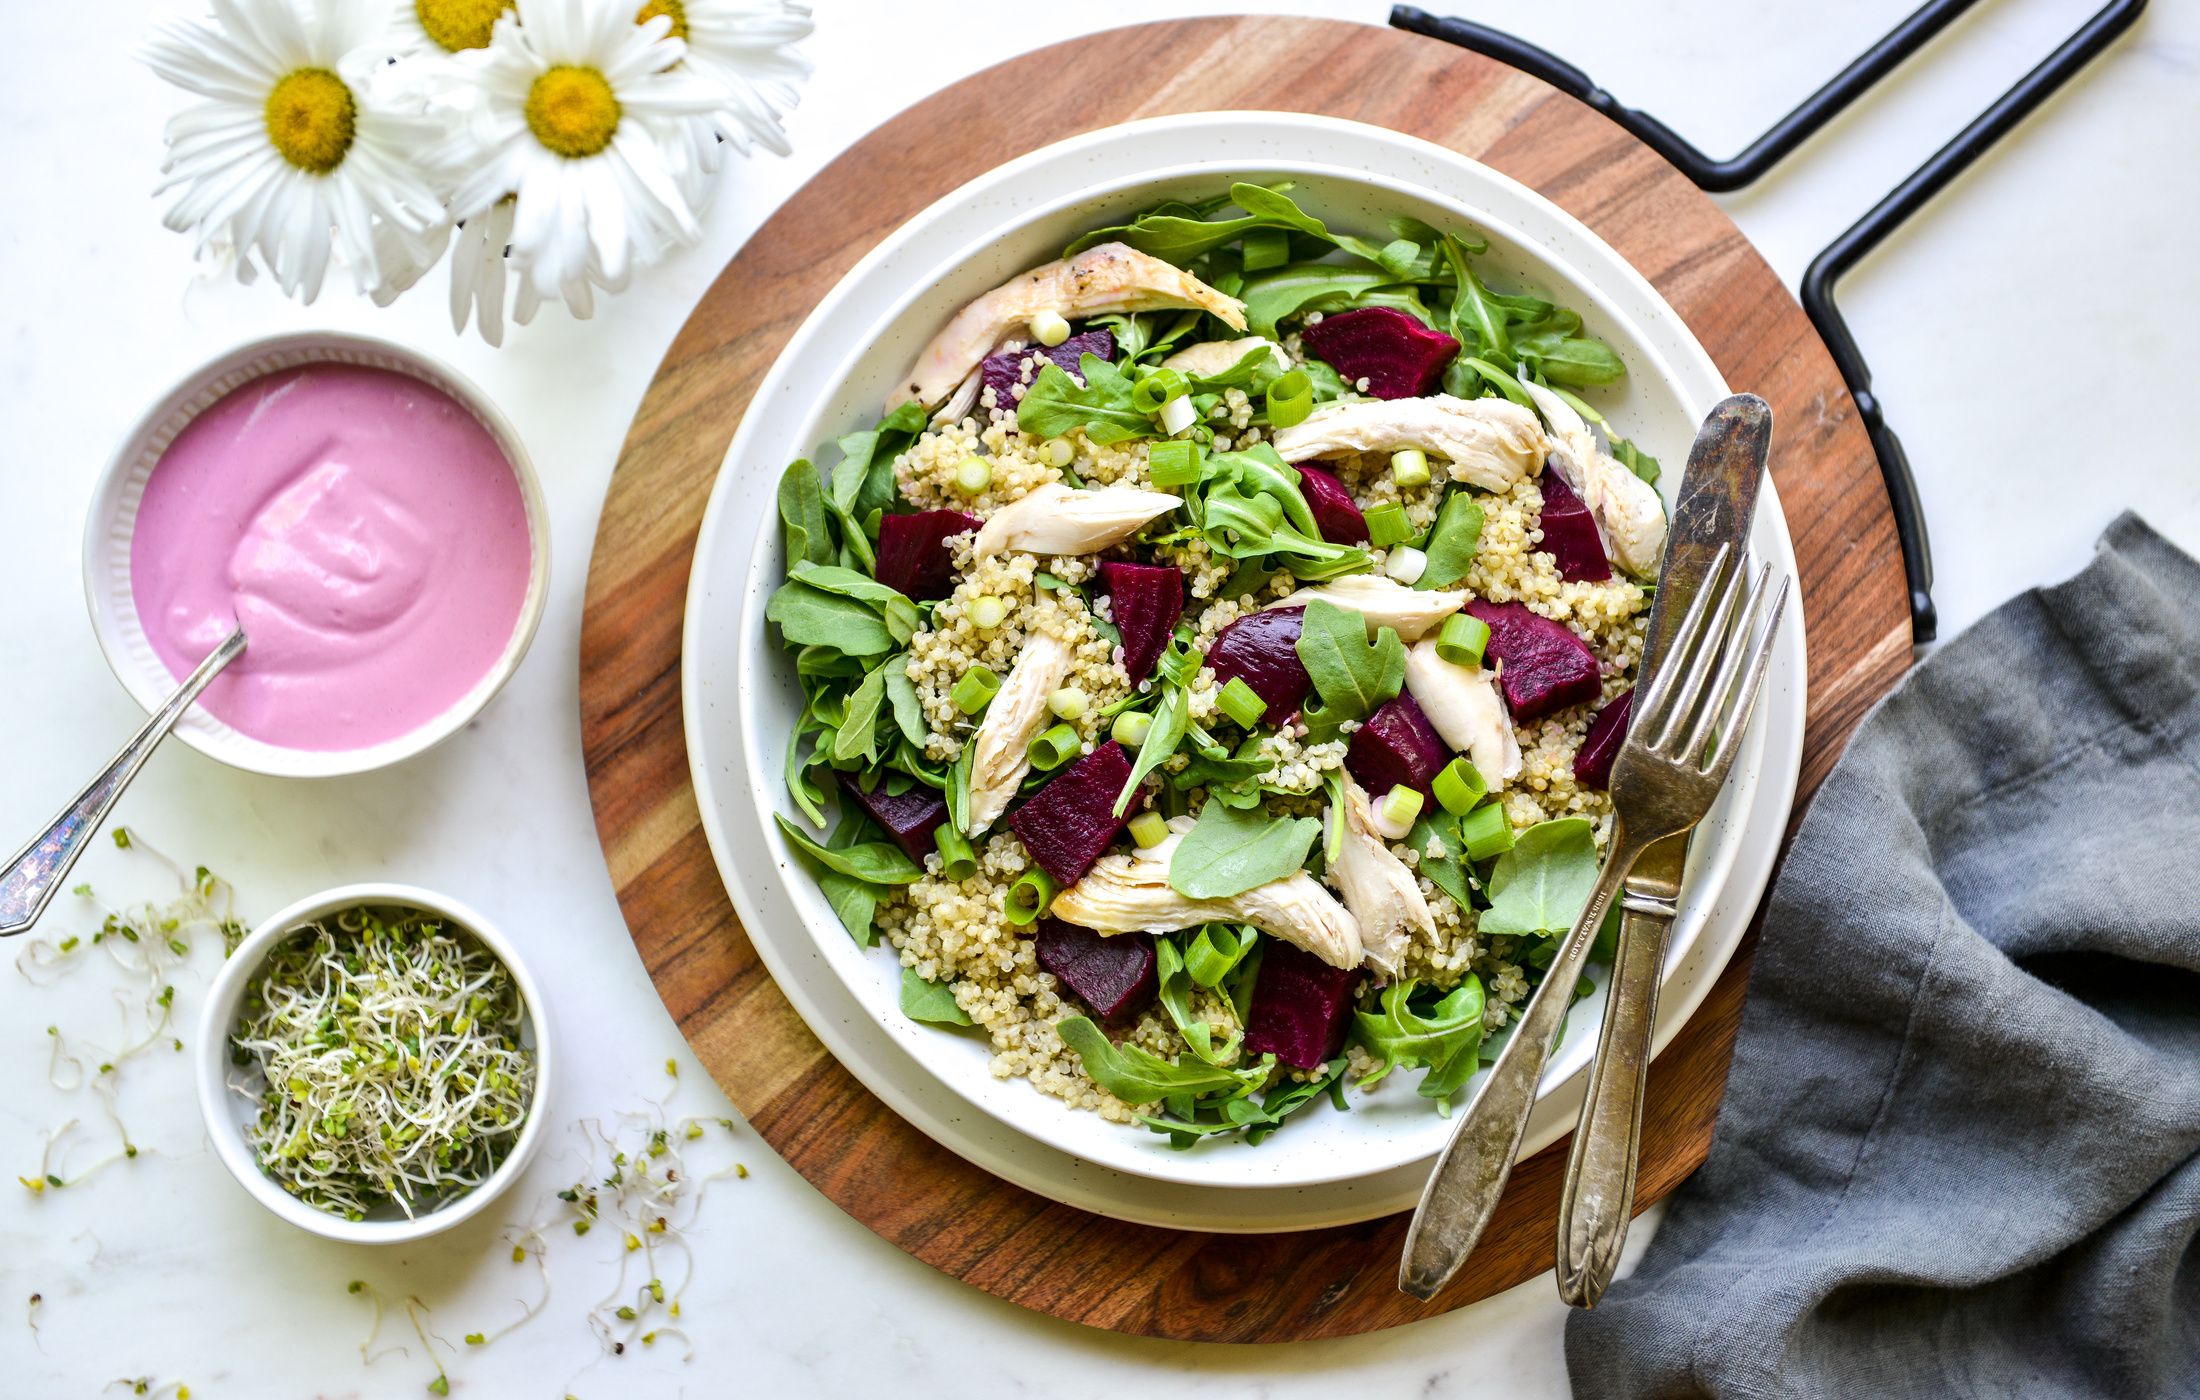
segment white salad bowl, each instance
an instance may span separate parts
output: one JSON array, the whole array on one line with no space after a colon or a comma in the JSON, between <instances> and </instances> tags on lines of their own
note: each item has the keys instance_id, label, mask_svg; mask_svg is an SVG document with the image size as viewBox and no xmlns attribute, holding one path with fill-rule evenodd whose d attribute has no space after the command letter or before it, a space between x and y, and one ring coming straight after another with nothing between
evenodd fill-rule
<instances>
[{"instance_id":1,"label":"white salad bowl","mask_svg":"<svg viewBox=\"0 0 2200 1400\"><path fill-rule=\"evenodd\" d=\"M1491 250L1477 263L1500 288L1531 287L1573 307L1629 364L1628 379L1589 398L1668 467L1660 486L1670 496L1698 422L1728 389L1681 319L1627 262L1570 215L1515 181L1440 146L1363 124L1291 114L1230 112L1159 118L1088 133L1007 163L921 212L855 266L803 323L757 390L726 456L699 536L685 618L682 693L688 751L705 830L737 912L778 984L824 1043L872 1090L926 1133L985 1168L1041 1194L1126 1219L1235 1231L1299 1228L1372 1217L1409 1206L1451 1126L1401 1073L1342 1112L1310 1108L1259 1146L1226 1138L1177 1152L1159 1135L1072 1109L1018 1079L995 1079L983 1034L912 1022L898 1010L899 967L890 951L856 946L771 818L794 812L783 787L783 754L802 700L790 660L764 622L764 606L785 575L772 488L789 461L876 419L886 393L931 336L959 307L1093 228L1115 223L1163 199L1213 193L1236 179L1294 181L1294 198L1336 228L1370 232L1400 213L1485 235ZM1659 1047L1698 1005L1739 940L1768 875L1796 786L1804 708L1801 618L1790 611L1758 716L1737 757L1732 781L1696 837L1667 964ZM1604 1000L1601 975L1551 1061L1523 1152L1538 1151L1569 1129ZM1795 557L1769 483L1751 541L1757 555L1792 577Z\"/></svg>"},{"instance_id":2,"label":"white salad bowl","mask_svg":"<svg viewBox=\"0 0 2200 1400\"><path fill-rule=\"evenodd\" d=\"M511 636L491 669L447 710L409 733L379 744L342 750L308 750L273 744L244 734L198 705L185 710L173 732L200 752L239 769L283 777L333 777L373 771L417 755L446 739L473 719L515 673L535 634L548 595L549 527L540 481L517 429L483 392L455 370L417 351L372 337L319 330L259 339L227 351L190 373L153 404L121 440L103 473L86 518L83 547L84 589L95 633L111 670L136 702L152 714L180 683L155 652L138 615L131 580L131 538L146 485L163 454L187 425L237 387L268 374L312 363L335 363L380 369L408 376L450 395L489 432L513 470L520 490L531 546L530 574Z\"/></svg>"},{"instance_id":3,"label":"white salad bowl","mask_svg":"<svg viewBox=\"0 0 2200 1400\"><path fill-rule=\"evenodd\" d=\"M360 883L326 890L284 907L252 930L230 955L210 987L198 1027L196 1073L198 1097L209 1138L218 1157L249 1194L283 1220L324 1238L358 1244L397 1244L419 1240L455 1227L484 1210L522 1175L542 1140L546 1118L543 1108L553 1083L554 1049L548 1012L540 987L511 940L466 904L418 887L393 883ZM510 971L528 1012L522 1041L535 1056L535 1084L520 1132L508 1155L482 1184L409 1218L392 1205L358 1222L318 1209L294 1197L261 1171L245 1131L257 1114L257 1099L231 1086L246 1072L231 1062L230 1037L246 992L274 947L307 922L362 904L395 905L439 915L471 934Z\"/></svg>"}]
</instances>

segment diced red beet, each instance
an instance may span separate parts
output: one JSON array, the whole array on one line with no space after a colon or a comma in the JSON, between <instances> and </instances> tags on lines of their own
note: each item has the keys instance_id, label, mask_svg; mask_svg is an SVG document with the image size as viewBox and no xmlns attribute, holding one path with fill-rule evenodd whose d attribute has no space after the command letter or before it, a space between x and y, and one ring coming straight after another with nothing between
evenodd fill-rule
<instances>
[{"instance_id":1,"label":"diced red beet","mask_svg":"<svg viewBox=\"0 0 2200 1400\"><path fill-rule=\"evenodd\" d=\"M1366 392L1379 399L1420 397L1432 392L1461 346L1452 336L1429 328L1408 312L1389 307L1366 307L1333 313L1304 328L1301 341L1309 352L1334 367L1348 384L1367 379Z\"/></svg>"},{"instance_id":2,"label":"diced red beet","mask_svg":"<svg viewBox=\"0 0 2200 1400\"><path fill-rule=\"evenodd\" d=\"M1297 468L1302 489L1322 538L1330 544L1366 545L1370 538L1364 516L1339 479L1326 470L1302 463Z\"/></svg>"},{"instance_id":3,"label":"diced red beet","mask_svg":"<svg viewBox=\"0 0 2200 1400\"><path fill-rule=\"evenodd\" d=\"M1050 918L1042 920L1035 938L1035 952L1042 966L1103 1020L1121 1020L1141 1010L1153 1000L1158 990L1157 959L1151 936L1141 933L1106 935Z\"/></svg>"},{"instance_id":4,"label":"diced red beet","mask_svg":"<svg viewBox=\"0 0 2200 1400\"><path fill-rule=\"evenodd\" d=\"M1316 1068L1341 1051L1361 970L1334 968L1311 953L1271 936L1265 939L1242 1045L1249 1054L1273 1053L1281 1064L1303 1070Z\"/></svg>"},{"instance_id":5,"label":"diced red beet","mask_svg":"<svg viewBox=\"0 0 2200 1400\"><path fill-rule=\"evenodd\" d=\"M1222 630L1204 659L1215 670L1218 686L1225 686L1233 678L1241 679L1267 704L1264 719L1276 720L1299 709L1312 684L1310 677L1295 648L1303 627L1304 607L1272 608L1240 617Z\"/></svg>"},{"instance_id":6,"label":"diced red beet","mask_svg":"<svg viewBox=\"0 0 2200 1400\"><path fill-rule=\"evenodd\" d=\"M939 794L927 787L915 785L899 796L888 795L883 779L873 791L865 792L854 774L842 772L839 777L844 794L874 819L911 858L921 864L926 856L935 850L934 832L948 817L947 805Z\"/></svg>"},{"instance_id":7,"label":"diced red beet","mask_svg":"<svg viewBox=\"0 0 2200 1400\"><path fill-rule=\"evenodd\" d=\"M1475 601L1466 604L1466 611L1486 623L1491 631L1484 653L1501 661L1500 682L1508 708L1515 720L1531 719L1596 698L1602 688L1596 655L1566 626L1536 614L1522 604Z\"/></svg>"},{"instance_id":8,"label":"diced red beet","mask_svg":"<svg viewBox=\"0 0 2200 1400\"><path fill-rule=\"evenodd\" d=\"M954 583L951 553L945 542L951 536L981 528L981 518L967 512L944 509L882 516L876 554L875 578L916 601L946 598L952 591Z\"/></svg>"},{"instance_id":9,"label":"diced red beet","mask_svg":"<svg viewBox=\"0 0 2200 1400\"><path fill-rule=\"evenodd\" d=\"M1014 410L1020 398L1019 388L1023 386L1021 363L1036 354L1043 356L1066 371L1079 383L1084 383L1079 370L1083 353L1090 353L1104 360L1113 360L1115 348L1114 336L1108 329L1095 329L1072 336L1053 348L1035 345L989 356L981 364L982 387L979 402L983 403L982 389L990 388L995 391L994 407L1009 411Z\"/></svg>"},{"instance_id":10,"label":"diced red beet","mask_svg":"<svg viewBox=\"0 0 2200 1400\"><path fill-rule=\"evenodd\" d=\"M1555 469L1545 468L1540 483L1543 499L1540 523L1543 550L1552 554L1561 578L1570 581L1606 581L1612 574L1601 537L1588 507Z\"/></svg>"},{"instance_id":11,"label":"diced red beet","mask_svg":"<svg viewBox=\"0 0 2200 1400\"><path fill-rule=\"evenodd\" d=\"M1100 565L1103 584L1111 599L1111 620L1122 636L1123 664L1134 685L1149 677L1182 613L1185 579L1176 566L1108 561Z\"/></svg>"},{"instance_id":12,"label":"diced red beet","mask_svg":"<svg viewBox=\"0 0 2200 1400\"><path fill-rule=\"evenodd\" d=\"M1124 826L1127 818L1114 816L1113 807L1130 778L1131 763L1122 745L1111 740L1055 775L1010 817L1009 825L1042 869L1062 887L1080 880Z\"/></svg>"},{"instance_id":13,"label":"diced red beet","mask_svg":"<svg viewBox=\"0 0 2200 1400\"><path fill-rule=\"evenodd\" d=\"M1577 781L1581 786L1595 790L1607 790L1613 764L1627 731L1631 714L1633 691L1629 688L1600 710L1590 724L1575 760L1573 770Z\"/></svg>"},{"instance_id":14,"label":"diced red beet","mask_svg":"<svg viewBox=\"0 0 2200 1400\"><path fill-rule=\"evenodd\" d=\"M1377 710L1353 736L1345 758L1346 769L1377 800L1401 784L1429 796L1434 777L1447 765L1453 755L1410 693L1403 692Z\"/></svg>"}]
</instances>

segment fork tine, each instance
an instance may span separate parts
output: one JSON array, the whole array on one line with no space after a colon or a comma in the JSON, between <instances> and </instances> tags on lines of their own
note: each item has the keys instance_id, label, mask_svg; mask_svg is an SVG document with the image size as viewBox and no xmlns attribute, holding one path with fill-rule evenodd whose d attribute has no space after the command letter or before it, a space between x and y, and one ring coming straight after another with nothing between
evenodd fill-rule
<instances>
[{"instance_id":1,"label":"fork tine","mask_svg":"<svg viewBox=\"0 0 2200 1400\"><path fill-rule=\"evenodd\" d=\"M1750 650L1751 662L1731 703L1731 717L1720 732L1734 741L1723 742L1709 771L1715 784L1723 784L1740 745L1739 740L1751 719L1766 673L1789 591L1789 580L1783 576L1773 594L1765 620L1754 636Z\"/></svg>"},{"instance_id":2,"label":"fork tine","mask_svg":"<svg viewBox=\"0 0 2200 1400\"><path fill-rule=\"evenodd\" d=\"M1717 672L1709 682L1682 743L1672 753L1682 762L1694 765L1716 732L1722 735L1733 732L1720 723L1734 695L1742 671L1752 658L1747 643L1755 636L1761 623L1761 610L1769 589L1770 563L1760 566L1753 577L1743 573L1735 581L1735 591L1743 594L1722 651Z\"/></svg>"},{"instance_id":3,"label":"fork tine","mask_svg":"<svg viewBox=\"0 0 2200 1400\"><path fill-rule=\"evenodd\" d=\"M1657 674L1637 698L1630 731L1643 737L1644 745L1653 746L1652 736L1670 719L1684 663L1702 631L1703 622L1729 558L1730 546L1721 545L1681 622L1672 635Z\"/></svg>"},{"instance_id":4,"label":"fork tine","mask_svg":"<svg viewBox=\"0 0 2200 1400\"><path fill-rule=\"evenodd\" d=\"M1664 664L1676 672L1678 686L1672 705L1657 729L1647 732L1645 741L1653 751L1691 762L1690 751L1675 751L1674 742L1705 708L1709 693L1706 688L1713 670L1726 646L1739 599L1748 578L1745 562L1735 557L1725 575L1708 578L1696 601L1708 603L1708 613L1693 647L1684 659L1677 647Z\"/></svg>"}]
</instances>

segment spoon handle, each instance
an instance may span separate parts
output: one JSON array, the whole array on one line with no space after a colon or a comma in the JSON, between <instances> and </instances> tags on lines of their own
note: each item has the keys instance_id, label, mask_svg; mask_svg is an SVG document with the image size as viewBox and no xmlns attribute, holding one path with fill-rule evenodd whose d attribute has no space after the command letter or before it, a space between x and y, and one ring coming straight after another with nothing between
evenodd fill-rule
<instances>
[{"instance_id":1,"label":"spoon handle","mask_svg":"<svg viewBox=\"0 0 2200 1400\"><path fill-rule=\"evenodd\" d=\"M159 742L214 677L246 647L245 635L241 628L232 632L195 670L93 780L69 802L45 829L31 839L0 871L0 938L29 931L59 888L91 835L99 829L117 800Z\"/></svg>"}]
</instances>

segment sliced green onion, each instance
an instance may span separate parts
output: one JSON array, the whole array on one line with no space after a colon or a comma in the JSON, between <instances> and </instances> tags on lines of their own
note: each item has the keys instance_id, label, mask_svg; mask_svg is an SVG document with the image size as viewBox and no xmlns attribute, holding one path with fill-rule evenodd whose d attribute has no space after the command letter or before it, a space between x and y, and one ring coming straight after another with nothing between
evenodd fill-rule
<instances>
[{"instance_id":1,"label":"sliced green onion","mask_svg":"<svg viewBox=\"0 0 2200 1400\"><path fill-rule=\"evenodd\" d=\"M1198 443L1190 441L1166 441L1154 444L1149 453L1149 475L1154 486L1164 488L1190 485L1199 481L1203 473L1203 453Z\"/></svg>"},{"instance_id":2,"label":"sliced green onion","mask_svg":"<svg viewBox=\"0 0 2200 1400\"><path fill-rule=\"evenodd\" d=\"M1045 913L1057 891L1057 885L1044 870L1034 866L1003 893L1003 913L1011 924L1020 926L1030 924Z\"/></svg>"},{"instance_id":3,"label":"sliced green onion","mask_svg":"<svg viewBox=\"0 0 2200 1400\"><path fill-rule=\"evenodd\" d=\"M1447 618L1438 634L1436 650L1441 659L1470 668L1480 668L1489 636L1489 626L1479 618L1463 611Z\"/></svg>"},{"instance_id":4,"label":"sliced green onion","mask_svg":"<svg viewBox=\"0 0 2200 1400\"><path fill-rule=\"evenodd\" d=\"M1056 311L1044 310L1035 314L1030 321L1030 329L1040 344L1050 348L1060 345L1069 338L1071 331L1069 322Z\"/></svg>"},{"instance_id":5,"label":"sliced green onion","mask_svg":"<svg viewBox=\"0 0 2200 1400\"><path fill-rule=\"evenodd\" d=\"M1027 752L1034 767L1041 770L1051 770L1077 756L1082 744L1075 729L1067 724L1059 724L1052 727L1033 740Z\"/></svg>"},{"instance_id":6,"label":"sliced green onion","mask_svg":"<svg viewBox=\"0 0 2200 1400\"><path fill-rule=\"evenodd\" d=\"M1417 789L1401 784L1393 787L1381 802L1380 818L1387 828L1402 831L1410 828L1419 815L1424 804L1423 794Z\"/></svg>"},{"instance_id":7,"label":"sliced green onion","mask_svg":"<svg viewBox=\"0 0 2200 1400\"><path fill-rule=\"evenodd\" d=\"M1198 411L1188 396L1178 396L1165 402L1159 414L1159 421L1164 432L1172 436L1181 435L1198 421Z\"/></svg>"},{"instance_id":8,"label":"sliced green onion","mask_svg":"<svg viewBox=\"0 0 2200 1400\"><path fill-rule=\"evenodd\" d=\"M1070 686L1058 689L1051 693L1047 701L1049 710L1060 719L1071 721L1081 718L1087 709L1088 699L1085 691L1081 687Z\"/></svg>"},{"instance_id":9,"label":"sliced green onion","mask_svg":"<svg viewBox=\"0 0 2200 1400\"><path fill-rule=\"evenodd\" d=\"M1006 605L997 597L986 595L972 600L968 607L967 615L974 626L983 631L991 631L1002 625L1006 618Z\"/></svg>"},{"instance_id":10,"label":"sliced green onion","mask_svg":"<svg viewBox=\"0 0 2200 1400\"><path fill-rule=\"evenodd\" d=\"M974 876L978 870L972 843L950 822L944 821L934 831L935 844L942 858L942 876L950 881L961 882Z\"/></svg>"},{"instance_id":11,"label":"sliced green onion","mask_svg":"<svg viewBox=\"0 0 2200 1400\"><path fill-rule=\"evenodd\" d=\"M1427 485L1431 479L1430 467L1425 452L1420 448L1407 447L1394 452L1391 458L1392 475L1400 487Z\"/></svg>"},{"instance_id":12,"label":"sliced green onion","mask_svg":"<svg viewBox=\"0 0 2200 1400\"><path fill-rule=\"evenodd\" d=\"M1168 401L1185 396L1190 387L1184 375L1176 370L1157 368L1140 379L1133 388L1132 400L1134 408L1140 412L1150 414L1159 411Z\"/></svg>"},{"instance_id":13,"label":"sliced green onion","mask_svg":"<svg viewBox=\"0 0 2200 1400\"><path fill-rule=\"evenodd\" d=\"M1074 457L1074 447L1064 438L1057 438L1046 443L1042 450L1043 458L1048 465L1058 469L1069 467Z\"/></svg>"},{"instance_id":14,"label":"sliced green onion","mask_svg":"<svg viewBox=\"0 0 2200 1400\"><path fill-rule=\"evenodd\" d=\"M1242 239L1242 271L1249 273L1282 266L1289 261L1288 230L1279 228L1249 230Z\"/></svg>"},{"instance_id":15,"label":"sliced green onion","mask_svg":"<svg viewBox=\"0 0 2200 1400\"><path fill-rule=\"evenodd\" d=\"M1445 810L1455 815L1463 816L1471 812L1487 793L1487 784L1478 770L1467 758L1454 758L1432 781L1432 792Z\"/></svg>"},{"instance_id":16,"label":"sliced green onion","mask_svg":"<svg viewBox=\"0 0 2200 1400\"><path fill-rule=\"evenodd\" d=\"M1369 508L1363 514L1369 533L1371 547L1384 549L1413 539L1413 529L1401 502L1387 501Z\"/></svg>"},{"instance_id":17,"label":"sliced green onion","mask_svg":"<svg viewBox=\"0 0 2200 1400\"><path fill-rule=\"evenodd\" d=\"M1303 371L1293 370L1279 377L1269 385L1264 396L1270 425L1277 429L1292 427L1303 421L1311 414L1313 405L1313 388L1311 378Z\"/></svg>"},{"instance_id":18,"label":"sliced green onion","mask_svg":"<svg viewBox=\"0 0 2200 1400\"><path fill-rule=\"evenodd\" d=\"M1139 711L1128 711L1117 716L1111 727L1111 737L1126 748L1135 750L1142 746L1151 728L1152 720L1149 714Z\"/></svg>"},{"instance_id":19,"label":"sliced green onion","mask_svg":"<svg viewBox=\"0 0 2200 1400\"><path fill-rule=\"evenodd\" d=\"M1128 828L1134 842L1141 848L1150 848L1158 845L1171 834L1166 820L1159 812L1148 810L1129 821Z\"/></svg>"},{"instance_id":20,"label":"sliced green onion","mask_svg":"<svg viewBox=\"0 0 2200 1400\"><path fill-rule=\"evenodd\" d=\"M1232 677L1219 694L1218 705L1226 715L1241 726L1249 729L1259 721L1267 707L1266 702L1240 677Z\"/></svg>"},{"instance_id":21,"label":"sliced green onion","mask_svg":"<svg viewBox=\"0 0 2200 1400\"><path fill-rule=\"evenodd\" d=\"M955 488L963 495L973 497L985 491L990 484L992 476L990 463L984 458L974 455L965 458L955 469L953 480Z\"/></svg>"},{"instance_id":22,"label":"sliced green onion","mask_svg":"<svg viewBox=\"0 0 2200 1400\"><path fill-rule=\"evenodd\" d=\"M1514 844L1513 832L1502 804L1492 804L1472 810L1461 821L1461 833L1469 860L1480 861L1493 857L1511 849Z\"/></svg>"},{"instance_id":23,"label":"sliced green onion","mask_svg":"<svg viewBox=\"0 0 2200 1400\"><path fill-rule=\"evenodd\" d=\"M950 699L964 715L971 715L984 708L999 691L1001 682L997 674L983 664L974 664L958 680L950 692Z\"/></svg>"},{"instance_id":24,"label":"sliced green onion","mask_svg":"<svg viewBox=\"0 0 2200 1400\"><path fill-rule=\"evenodd\" d=\"M1383 573L1393 579L1409 586L1417 582L1428 568L1428 556L1419 548L1409 545L1400 545L1389 551L1382 568Z\"/></svg>"}]
</instances>

